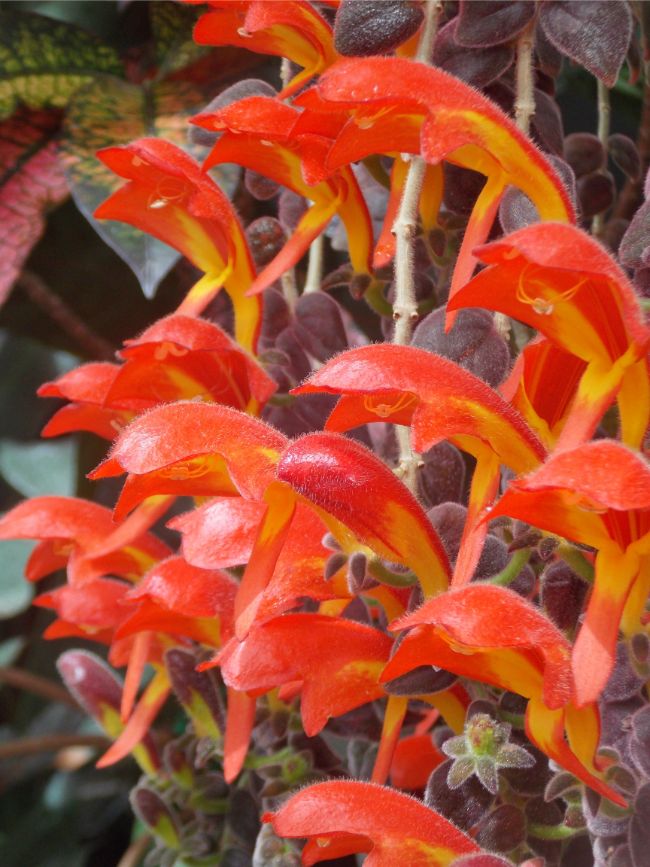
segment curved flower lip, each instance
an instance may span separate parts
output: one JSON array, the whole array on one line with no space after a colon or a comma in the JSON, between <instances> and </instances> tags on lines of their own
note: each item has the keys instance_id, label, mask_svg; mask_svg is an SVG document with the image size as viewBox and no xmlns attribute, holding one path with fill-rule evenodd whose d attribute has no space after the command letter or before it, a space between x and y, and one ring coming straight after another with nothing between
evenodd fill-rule
<instances>
[{"instance_id":1,"label":"curved flower lip","mask_svg":"<svg viewBox=\"0 0 650 867\"><path fill-rule=\"evenodd\" d=\"M339 525L334 531L341 530L340 524L350 529L359 540L390 561L398 562L412 569L429 593L442 591L447 588L450 571L446 550L416 499L388 468L371 452L359 443L332 433L307 434L290 445L283 454L277 466L277 479L290 484L294 491L316 506L325 524L331 524L332 516Z\"/></svg>"},{"instance_id":2,"label":"curved flower lip","mask_svg":"<svg viewBox=\"0 0 650 867\"><path fill-rule=\"evenodd\" d=\"M581 229L561 223L549 222L531 225L475 250L475 255L489 266L461 289L450 302L450 309L479 306L497 309L533 326L554 342L587 361L600 360L611 363L625 354L633 344L635 359L641 358L650 344L650 333L633 287L625 274L604 249Z\"/></svg>"},{"instance_id":3,"label":"curved flower lip","mask_svg":"<svg viewBox=\"0 0 650 867\"><path fill-rule=\"evenodd\" d=\"M317 734L326 724L330 717L337 716L383 696L385 691L378 684L378 677L388 658L393 640L384 633L368 625L346 619L317 614L296 613L284 615L253 626L243 641L233 639L220 651L215 660L227 685L240 691L266 691L288 683L301 682L301 710L305 732L310 736Z\"/></svg>"},{"instance_id":4,"label":"curved flower lip","mask_svg":"<svg viewBox=\"0 0 650 867\"><path fill-rule=\"evenodd\" d=\"M365 862L370 867L393 867L399 863L413 867L448 867L458 856L482 852L474 841L441 816L416 799L394 789L367 782L348 780L331 780L308 786L292 796L274 813L265 813L262 821L271 823L276 834L281 837L310 838L301 856L303 864L308 865L352 853L369 852Z\"/></svg>"},{"instance_id":5,"label":"curved flower lip","mask_svg":"<svg viewBox=\"0 0 650 867\"><path fill-rule=\"evenodd\" d=\"M409 644L416 643L423 651L429 641L435 658L440 650L445 656L444 667L461 674L476 673L481 680L484 664L490 681L530 697L530 691L542 686L545 705L551 708L561 707L572 699L573 683L570 667L570 645L558 628L535 608L512 591L498 586L473 584L460 588L426 601L419 609L398 619L389 626L392 631L419 627L405 638L382 674L381 682L386 682L410 669L409 659ZM523 684L514 664L518 656L525 667ZM525 678L527 668L538 673L526 685ZM494 651L511 651L502 663ZM522 685L529 689L521 693ZM508 658L512 670L508 670Z\"/></svg>"},{"instance_id":6,"label":"curved flower lip","mask_svg":"<svg viewBox=\"0 0 650 867\"><path fill-rule=\"evenodd\" d=\"M187 376L206 386L209 397L219 402L223 390L228 392L236 407L246 411L251 405L255 410L264 405L277 389L277 385L264 369L227 334L214 323L194 317L176 313L157 321L137 337L124 341L124 349L118 353L122 358L138 361L143 365L150 364L170 367L169 376L173 383L175 368L187 369ZM108 388L105 400L110 403L114 392L120 390L124 369L123 365ZM184 393L182 372L176 390L176 397L190 397L194 395ZM146 380L146 371L142 372Z\"/></svg>"},{"instance_id":7,"label":"curved flower lip","mask_svg":"<svg viewBox=\"0 0 650 867\"><path fill-rule=\"evenodd\" d=\"M219 45L233 45L257 52L285 57L305 68L289 82L280 95L284 98L294 93L308 80L335 61L339 54L334 50L332 31L326 21L311 5L303 0L264 2L257 0L242 2L210 2L212 9L200 18L194 30L194 39L198 44Z\"/></svg>"},{"instance_id":8,"label":"curved flower lip","mask_svg":"<svg viewBox=\"0 0 650 867\"><path fill-rule=\"evenodd\" d=\"M619 627L627 634L637 629L645 606L648 583L648 554L650 550L650 468L641 456L616 441L598 440L573 449L554 454L532 475L514 481L489 516L505 514L523 520L545 530L597 548L594 585L588 604L585 618L576 639L572 661L576 684L576 705L583 707L598 698L613 668Z\"/></svg>"},{"instance_id":9,"label":"curved flower lip","mask_svg":"<svg viewBox=\"0 0 650 867\"><path fill-rule=\"evenodd\" d=\"M348 234L351 261L357 273L370 275L373 239L372 225L365 200L352 170L347 166L327 175L323 168L331 141L323 136L311 134L294 135L291 130L300 115L296 109L269 97L251 97L228 106L219 112L198 116L199 124L214 129L227 129L214 146L204 164L205 169L224 162L233 162L263 174L308 199L312 205L300 220L292 236L283 249L258 276L249 290L250 295L261 291L301 258L314 238L320 234L335 213L339 214Z\"/></svg>"},{"instance_id":10,"label":"curved flower lip","mask_svg":"<svg viewBox=\"0 0 650 867\"><path fill-rule=\"evenodd\" d=\"M416 347L398 347L391 344L376 344L346 351L329 361L292 392L297 394L319 392L343 395L327 421L326 429L343 431L367 423L381 421L411 425L413 446L421 453L443 439L463 438L463 448L467 449L466 438L475 437L488 444L504 463L517 472L526 472L537 466L546 454L543 446L518 413L495 391L479 378L447 359Z\"/></svg>"},{"instance_id":11,"label":"curved flower lip","mask_svg":"<svg viewBox=\"0 0 650 867\"><path fill-rule=\"evenodd\" d=\"M275 477L275 465L288 441L286 437L261 421L231 408L219 405L181 401L154 408L134 421L118 438L108 458L88 476L93 479L113 476L128 472L129 476L116 510L117 515L153 493L184 493L187 489L194 495L230 495L238 493L251 499L260 499L268 485ZM201 459L209 455L207 462Z\"/></svg>"},{"instance_id":12,"label":"curved flower lip","mask_svg":"<svg viewBox=\"0 0 650 867\"><path fill-rule=\"evenodd\" d=\"M152 534L134 526L133 532L118 540L119 547L105 545L118 528L109 509L89 501L63 496L43 496L24 501L0 518L0 539L35 539L44 540L34 549L26 568L27 579L35 581L67 563L70 583L81 583L108 572L126 577L142 573L151 563L170 555L170 549Z\"/></svg>"},{"instance_id":13,"label":"curved flower lip","mask_svg":"<svg viewBox=\"0 0 650 867\"><path fill-rule=\"evenodd\" d=\"M331 151L329 162L332 167L362 158L372 152L400 151L420 152L427 161L434 163L446 158L489 175L497 169L504 173L507 183L513 183L525 192L539 209L541 219L562 219L576 221L573 206L563 185L550 163L504 112L480 93L454 77L438 69L406 59L373 57L340 60L321 76L317 86L321 99L333 102L336 108L363 109L356 122L353 118ZM398 111L405 116L419 117L422 122L421 139L414 147L413 131L405 137L403 129L395 129L394 120L384 124L381 116L386 109ZM385 136L383 148L375 150L379 136L373 125ZM372 143L370 152L365 142L366 137Z\"/></svg>"},{"instance_id":14,"label":"curved flower lip","mask_svg":"<svg viewBox=\"0 0 650 867\"><path fill-rule=\"evenodd\" d=\"M629 511L650 511L650 467L640 454L616 441L603 439L583 444L573 449L553 454L532 474L512 481L509 487L489 515L489 520L501 514L519 517L533 523L540 520L542 528L594 547L613 541L624 546L635 540L612 537L613 528L607 512L617 513L623 520ZM545 506L552 501L554 506L551 510Z\"/></svg>"},{"instance_id":15,"label":"curved flower lip","mask_svg":"<svg viewBox=\"0 0 650 867\"><path fill-rule=\"evenodd\" d=\"M244 294L255 278L255 269L242 227L230 202L208 175L181 149L161 139L142 139L123 147L109 147L98 152L99 157L113 172L129 181L109 197L95 212L95 217L125 221L158 238L181 252L206 274L192 289L180 309L199 313L223 285L231 297L235 310L235 331L238 342L247 350L254 351L261 322L261 303L259 299L247 299Z\"/></svg>"},{"instance_id":16,"label":"curved flower lip","mask_svg":"<svg viewBox=\"0 0 650 867\"><path fill-rule=\"evenodd\" d=\"M546 338L539 336L530 342L519 355L508 378L498 387L501 394L525 419L547 448L553 447L565 422L581 378L586 368L587 363Z\"/></svg>"}]
</instances>

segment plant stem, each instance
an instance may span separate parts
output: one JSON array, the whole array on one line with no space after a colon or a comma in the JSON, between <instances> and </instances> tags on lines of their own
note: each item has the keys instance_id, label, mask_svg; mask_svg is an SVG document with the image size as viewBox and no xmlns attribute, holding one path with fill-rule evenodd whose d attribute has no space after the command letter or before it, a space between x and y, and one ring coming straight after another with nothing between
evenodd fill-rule
<instances>
[{"instance_id":1,"label":"plant stem","mask_svg":"<svg viewBox=\"0 0 650 867\"><path fill-rule=\"evenodd\" d=\"M529 134L530 120L535 111L533 68L534 20L522 33L517 42L516 79L516 96L514 106L516 126L524 133Z\"/></svg>"},{"instance_id":2,"label":"plant stem","mask_svg":"<svg viewBox=\"0 0 650 867\"><path fill-rule=\"evenodd\" d=\"M598 108L598 127L597 132L598 138L602 145L605 159L605 168L607 164L608 141L610 132L610 92L606 85L599 79L597 80ZM604 213L600 213L595 215L592 221L591 231L594 236L598 236L602 233L604 222Z\"/></svg>"},{"instance_id":3,"label":"plant stem","mask_svg":"<svg viewBox=\"0 0 650 867\"><path fill-rule=\"evenodd\" d=\"M508 586L516 579L529 560L532 552L530 548L523 548L514 552L510 560L504 569L500 572L487 579L484 583L494 584L500 586Z\"/></svg>"},{"instance_id":4,"label":"plant stem","mask_svg":"<svg viewBox=\"0 0 650 867\"><path fill-rule=\"evenodd\" d=\"M583 555L578 548L566 542L561 542L555 551L558 555L577 575L581 577L589 583L592 584L594 580L594 568Z\"/></svg>"},{"instance_id":5,"label":"plant stem","mask_svg":"<svg viewBox=\"0 0 650 867\"><path fill-rule=\"evenodd\" d=\"M46 752L55 752L68 747L87 746L95 747L102 750L106 749L112 742L104 735L87 735L71 733L64 733L39 736L13 740L0 744L0 760L28 756Z\"/></svg>"},{"instance_id":6,"label":"plant stem","mask_svg":"<svg viewBox=\"0 0 650 867\"><path fill-rule=\"evenodd\" d=\"M312 243L309 251L308 268L303 291L303 294L319 291L322 279L323 259L323 236L321 233Z\"/></svg>"},{"instance_id":7,"label":"plant stem","mask_svg":"<svg viewBox=\"0 0 650 867\"><path fill-rule=\"evenodd\" d=\"M418 318L413 271L414 255L414 242L417 230L419 200L426 167L425 161L420 156L413 156L411 161L398 213L392 229L396 239L395 264L395 298L393 306L394 332L392 342L397 345L409 345L414 322ZM411 450L409 429L397 425L396 432L399 449L398 473L409 488L415 491L417 467L421 459ZM417 61L430 63L442 3L438 0L428 0L425 4L425 19L416 56Z\"/></svg>"},{"instance_id":8,"label":"plant stem","mask_svg":"<svg viewBox=\"0 0 650 867\"><path fill-rule=\"evenodd\" d=\"M153 839L149 834L144 834L131 843L119 861L116 867L137 867L153 841Z\"/></svg>"},{"instance_id":9,"label":"plant stem","mask_svg":"<svg viewBox=\"0 0 650 867\"><path fill-rule=\"evenodd\" d=\"M86 324L66 303L61 297L54 293L38 275L25 269L17 280L17 286L25 292L29 299L52 319L89 357L102 360L115 360L115 350L110 343L90 329Z\"/></svg>"},{"instance_id":10,"label":"plant stem","mask_svg":"<svg viewBox=\"0 0 650 867\"><path fill-rule=\"evenodd\" d=\"M58 684L48 679L17 668L3 666L0 670L0 682L43 697L51 701L56 701L79 710L79 705L65 689Z\"/></svg>"}]
</instances>

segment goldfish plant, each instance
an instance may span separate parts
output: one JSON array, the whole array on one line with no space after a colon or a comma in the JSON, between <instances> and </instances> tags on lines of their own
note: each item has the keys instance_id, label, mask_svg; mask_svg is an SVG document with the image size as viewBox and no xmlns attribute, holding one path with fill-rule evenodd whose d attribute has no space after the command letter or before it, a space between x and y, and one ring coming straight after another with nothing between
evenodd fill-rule
<instances>
[{"instance_id":1,"label":"goldfish plant","mask_svg":"<svg viewBox=\"0 0 650 867\"><path fill-rule=\"evenodd\" d=\"M650 159L646 105L639 141L609 130L610 90L647 74L649 15L628 0L524 0L446 3L439 0L185 0L182 11L195 21L193 51L256 59L256 77L240 77L190 113L182 137L158 134L107 140L92 158L109 183L92 219L185 258L181 279L164 315L136 334L124 321L123 346L113 354L93 357L40 385L39 395L57 401L41 434L50 441L81 432L99 458L76 496L47 493L18 502L0 518L0 539L35 540L24 579L45 584L33 604L50 612L44 639L69 642L57 663L63 683L102 734L104 749L93 754L98 779L118 762L138 771L129 797L136 821L125 863L176 867L316 864L423 867L638 867L645 863L650 790L649 621L650 540L648 252L650 227L640 181ZM564 133L555 93L564 57L598 90L599 133ZM191 79L210 74L197 60Z\"/></svg>"}]
</instances>

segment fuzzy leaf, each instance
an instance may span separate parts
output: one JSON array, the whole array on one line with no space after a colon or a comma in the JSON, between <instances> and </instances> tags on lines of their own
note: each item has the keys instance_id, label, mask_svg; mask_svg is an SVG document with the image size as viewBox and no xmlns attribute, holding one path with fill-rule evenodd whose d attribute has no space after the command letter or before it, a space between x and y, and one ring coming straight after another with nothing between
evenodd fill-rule
<instances>
[{"instance_id":1,"label":"fuzzy leaf","mask_svg":"<svg viewBox=\"0 0 650 867\"><path fill-rule=\"evenodd\" d=\"M99 221L92 216L95 209L123 184L123 180L99 162L96 157L97 150L114 145L124 145L143 136L157 136L187 148L186 119L206 102L206 93L189 82L173 81L140 85L112 79L92 83L76 94L69 107L66 117L62 150L67 176L75 203L99 234L132 269L138 278L146 297L153 297L160 282L179 258L178 252L150 235L123 223ZM233 171L219 169L217 175L230 193L234 189ZM151 118L151 105L156 108Z\"/></svg>"},{"instance_id":2,"label":"fuzzy leaf","mask_svg":"<svg viewBox=\"0 0 650 867\"><path fill-rule=\"evenodd\" d=\"M550 42L564 54L590 71L609 87L614 87L621 66L626 56L632 33L632 17L629 5L623 0L546 0L539 8L539 21Z\"/></svg>"},{"instance_id":3,"label":"fuzzy leaf","mask_svg":"<svg viewBox=\"0 0 650 867\"><path fill-rule=\"evenodd\" d=\"M508 42L516 38L535 15L535 3L530 0L485 0L461 0L456 35L457 42L462 46L482 48Z\"/></svg>"},{"instance_id":4,"label":"fuzzy leaf","mask_svg":"<svg viewBox=\"0 0 650 867\"><path fill-rule=\"evenodd\" d=\"M20 108L13 117L0 124L0 304L5 300L25 261L44 229L44 213L64 200L68 193L68 187L58 159L55 138L60 120L58 112L31 112Z\"/></svg>"},{"instance_id":5,"label":"fuzzy leaf","mask_svg":"<svg viewBox=\"0 0 650 867\"><path fill-rule=\"evenodd\" d=\"M123 68L117 52L97 38L72 25L46 17L28 14L12 9L3 9L0 13L0 118L7 118L21 102L30 108L65 107L76 90L98 76L123 76Z\"/></svg>"}]
</instances>

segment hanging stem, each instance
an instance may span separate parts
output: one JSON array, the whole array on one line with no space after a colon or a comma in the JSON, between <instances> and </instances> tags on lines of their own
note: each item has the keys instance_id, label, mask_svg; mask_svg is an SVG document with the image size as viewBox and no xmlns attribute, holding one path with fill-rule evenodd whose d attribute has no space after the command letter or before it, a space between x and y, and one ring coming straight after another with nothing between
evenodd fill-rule
<instances>
[{"instance_id":1,"label":"hanging stem","mask_svg":"<svg viewBox=\"0 0 650 867\"><path fill-rule=\"evenodd\" d=\"M393 306L394 331L393 343L397 345L409 345L413 326L417 318L417 308L413 270L414 256L414 243L417 231L419 200L427 163L420 157L414 156L411 161L398 213L392 229L396 239L395 264L395 298ZM431 57L442 4L439 0L428 0L425 4L425 19L416 56L417 61L428 63ZM417 468L420 458L411 450L409 429L397 425L396 432L399 449L398 473L411 490L415 489Z\"/></svg>"},{"instance_id":2,"label":"hanging stem","mask_svg":"<svg viewBox=\"0 0 650 867\"><path fill-rule=\"evenodd\" d=\"M322 279L323 261L323 236L321 233L312 243L309 251L308 268L303 293L305 294L319 291Z\"/></svg>"},{"instance_id":3,"label":"hanging stem","mask_svg":"<svg viewBox=\"0 0 650 867\"><path fill-rule=\"evenodd\" d=\"M608 87L598 78L597 83L598 123L597 136L603 148L605 163L606 167L607 161L608 143L610 131L610 117L611 113L610 102L610 92ZM604 212L595 215L592 222L591 230L593 235L598 236L602 234L604 223Z\"/></svg>"},{"instance_id":4,"label":"hanging stem","mask_svg":"<svg viewBox=\"0 0 650 867\"><path fill-rule=\"evenodd\" d=\"M530 121L535 109L533 68L534 20L524 31L517 41L516 82L516 96L514 105L515 119L518 128L525 134L529 134Z\"/></svg>"}]
</instances>

